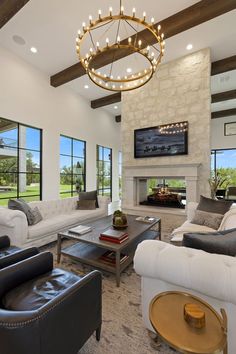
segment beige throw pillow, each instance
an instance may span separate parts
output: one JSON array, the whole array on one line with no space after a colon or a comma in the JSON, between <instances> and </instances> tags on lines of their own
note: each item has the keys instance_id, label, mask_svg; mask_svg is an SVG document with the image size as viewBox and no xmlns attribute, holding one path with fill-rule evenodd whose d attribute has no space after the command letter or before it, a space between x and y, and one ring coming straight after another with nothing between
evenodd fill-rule
<instances>
[{"instance_id":1,"label":"beige throw pillow","mask_svg":"<svg viewBox=\"0 0 236 354\"><path fill-rule=\"evenodd\" d=\"M218 229L220 225L224 215L220 214L207 212L199 210L196 210L195 213L193 220L192 219L191 223L199 225L207 226L208 227L216 230Z\"/></svg>"},{"instance_id":2,"label":"beige throw pillow","mask_svg":"<svg viewBox=\"0 0 236 354\"><path fill-rule=\"evenodd\" d=\"M77 203L77 209L82 210L91 210L96 209L96 200L79 200Z\"/></svg>"}]
</instances>

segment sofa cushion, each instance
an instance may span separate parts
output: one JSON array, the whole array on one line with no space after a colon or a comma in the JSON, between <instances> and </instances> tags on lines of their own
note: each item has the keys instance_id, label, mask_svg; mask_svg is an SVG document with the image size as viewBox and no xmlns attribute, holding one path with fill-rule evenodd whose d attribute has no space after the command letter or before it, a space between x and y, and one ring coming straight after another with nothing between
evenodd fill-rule
<instances>
[{"instance_id":1,"label":"sofa cushion","mask_svg":"<svg viewBox=\"0 0 236 354\"><path fill-rule=\"evenodd\" d=\"M36 208L33 208L31 212L33 216L33 225L34 225L38 223L43 220L42 216L38 208L39 207L34 207Z\"/></svg>"},{"instance_id":2,"label":"sofa cushion","mask_svg":"<svg viewBox=\"0 0 236 354\"><path fill-rule=\"evenodd\" d=\"M233 203L233 202L222 200L216 200L209 198L205 197L201 195L199 204L198 205L197 210L199 210L212 213L220 214L224 215L227 211L228 212L231 207Z\"/></svg>"},{"instance_id":3,"label":"sofa cushion","mask_svg":"<svg viewBox=\"0 0 236 354\"><path fill-rule=\"evenodd\" d=\"M182 242L184 233L203 232L207 233L208 232L215 232L215 230L207 226L194 224L187 220L178 228L175 229L172 234L172 238L171 241L178 242Z\"/></svg>"},{"instance_id":4,"label":"sofa cushion","mask_svg":"<svg viewBox=\"0 0 236 354\"><path fill-rule=\"evenodd\" d=\"M96 209L96 200L79 200L77 203L77 208L80 210L91 210Z\"/></svg>"},{"instance_id":5,"label":"sofa cushion","mask_svg":"<svg viewBox=\"0 0 236 354\"><path fill-rule=\"evenodd\" d=\"M34 225L28 227L28 236L30 239L33 238L37 238L46 236L55 233L64 228L68 225L67 215L65 214L61 214L48 219L44 219L40 222Z\"/></svg>"},{"instance_id":6,"label":"sofa cushion","mask_svg":"<svg viewBox=\"0 0 236 354\"><path fill-rule=\"evenodd\" d=\"M35 225L29 226L28 231L28 235L29 239L32 239L46 236L55 233L55 234L64 229L65 230L75 225L83 222L83 224L87 220L98 218L104 215L104 211L100 208L92 210L76 210L68 214L61 214L47 219L43 219L42 221Z\"/></svg>"},{"instance_id":7,"label":"sofa cushion","mask_svg":"<svg viewBox=\"0 0 236 354\"><path fill-rule=\"evenodd\" d=\"M34 217L32 213L32 211L29 205L22 199L9 199L8 204L8 208L10 209L22 211L26 216L28 224L29 225L33 225L34 221Z\"/></svg>"},{"instance_id":8,"label":"sofa cushion","mask_svg":"<svg viewBox=\"0 0 236 354\"><path fill-rule=\"evenodd\" d=\"M197 210L196 209L195 214L191 222L191 223L199 225L203 225L214 229L217 230L219 227L223 218L223 215L221 214L207 212L199 210Z\"/></svg>"},{"instance_id":9,"label":"sofa cushion","mask_svg":"<svg viewBox=\"0 0 236 354\"><path fill-rule=\"evenodd\" d=\"M56 268L52 270L52 271L32 279L26 282L6 293L2 300L2 303L5 309L12 311L30 311L38 309L63 292L77 282L80 278L72 273Z\"/></svg>"},{"instance_id":10,"label":"sofa cushion","mask_svg":"<svg viewBox=\"0 0 236 354\"><path fill-rule=\"evenodd\" d=\"M236 256L236 228L230 230L220 231L212 233L187 233L183 235L183 246L203 250L210 253L222 254L232 256Z\"/></svg>"},{"instance_id":11,"label":"sofa cushion","mask_svg":"<svg viewBox=\"0 0 236 354\"><path fill-rule=\"evenodd\" d=\"M85 192L80 192L79 195L79 200L96 200L96 208L99 208L97 193L97 190L93 190L95 191Z\"/></svg>"}]
</instances>

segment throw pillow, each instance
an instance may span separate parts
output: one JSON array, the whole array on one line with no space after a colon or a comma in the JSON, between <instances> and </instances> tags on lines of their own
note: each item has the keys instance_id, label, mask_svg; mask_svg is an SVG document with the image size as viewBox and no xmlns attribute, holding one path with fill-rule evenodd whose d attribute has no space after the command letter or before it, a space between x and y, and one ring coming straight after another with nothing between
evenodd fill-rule
<instances>
[{"instance_id":1,"label":"throw pillow","mask_svg":"<svg viewBox=\"0 0 236 354\"><path fill-rule=\"evenodd\" d=\"M96 202L96 208L99 208L98 200L97 195L97 190L93 191L87 192L80 192L79 194L79 198L80 202L82 200L95 200Z\"/></svg>"},{"instance_id":2,"label":"throw pillow","mask_svg":"<svg viewBox=\"0 0 236 354\"><path fill-rule=\"evenodd\" d=\"M79 200L77 203L77 208L80 210L91 210L96 209L96 200Z\"/></svg>"},{"instance_id":3,"label":"throw pillow","mask_svg":"<svg viewBox=\"0 0 236 354\"><path fill-rule=\"evenodd\" d=\"M199 225L203 225L211 228L217 230L219 227L223 218L223 215L220 214L207 212L199 210L196 210L195 213L194 217L191 222L191 223Z\"/></svg>"},{"instance_id":4,"label":"throw pillow","mask_svg":"<svg viewBox=\"0 0 236 354\"><path fill-rule=\"evenodd\" d=\"M223 231L208 233L187 233L183 235L183 246L192 248L196 249L200 249L207 252L212 253L222 254L232 256L236 256L236 228Z\"/></svg>"},{"instance_id":5,"label":"throw pillow","mask_svg":"<svg viewBox=\"0 0 236 354\"><path fill-rule=\"evenodd\" d=\"M207 198L201 195L199 204L198 205L197 210L200 210L206 212L220 214L224 215L227 211L228 212L233 203L233 201L216 200L209 198Z\"/></svg>"},{"instance_id":6,"label":"throw pillow","mask_svg":"<svg viewBox=\"0 0 236 354\"><path fill-rule=\"evenodd\" d=\"M9 209L17 210L21 211L25 214L27 219L28 225L33 225L33 218L32 214L31 209L27 203L22 199L9 199L8 206Z\"/></svg>"},{"instance_id":7,"label":"throw pillow","mask_svg":"<svg viewBox=\"0 0 236 354\"><path fill-rule=\"evenodd\" d=\"M38 223L43 220L43 218L38 208L39 207L36 207L30 210L32 216L33 224L31 225L34 225Z\"/></svg>"}]
</instances>

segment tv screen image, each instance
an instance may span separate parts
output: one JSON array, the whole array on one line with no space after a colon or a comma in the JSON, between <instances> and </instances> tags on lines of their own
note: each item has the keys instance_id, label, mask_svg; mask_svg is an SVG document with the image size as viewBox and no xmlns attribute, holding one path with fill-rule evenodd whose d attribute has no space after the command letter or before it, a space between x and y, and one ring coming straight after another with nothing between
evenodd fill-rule
<instances>
[{"instance_id":1,"label":"tv screen image","mask_svg":"<svg viewBox=\"0 0 236 354\"><path fill-rule=\"evenodd\" d=\"M188 153L188 122L177 122L179 123L174 123L152 127L134 130L134 157L136 158L155 157L159 156L182 155Z\"/></svg>"}]
</instances>

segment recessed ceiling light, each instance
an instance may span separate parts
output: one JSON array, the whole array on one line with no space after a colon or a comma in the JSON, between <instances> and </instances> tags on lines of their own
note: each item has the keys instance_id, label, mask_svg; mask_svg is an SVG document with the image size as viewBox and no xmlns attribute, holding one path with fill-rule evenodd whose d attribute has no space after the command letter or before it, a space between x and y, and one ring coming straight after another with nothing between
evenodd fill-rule
<instances>
[{"instance_id":1,"label":"recessed ceiling light","mask_svg":"<svg viewBox=\"0 0 236 354\"><path fill-rule=\"evenodd\" d=\"M86 84L85 86L84 84L84 88L87 89L90 87Z\"/></svg>"},{"instance_id":2,"label":"recessed ceiling light","mask_svg":"<svg viewBox=\"0 0 236 354\"><path fill-rule=\"evenodd\" d=\"M127 73L131 73L132 71L132 69L130 68L128 68L126 69Z\"/></svg>"},{"instance_id":3,"label":"recessed ceiling light","mask_svg":"<svg viewBox=\"0 0 236 354\"><path fill-rule=\"evenodd\" d=\"M117 107L115 104L114 109L118 109L118 105Z\"/></svg>"},{"instance_id":4,"label":"recessed ceiling light","mask_svg":"<svg viewBox=\"0 0 236 354\"><path fill-rule=\"evenodd\" d=\"M34 52L34 54L38 52L36 51L38 51L36 47L31 47L30 49L33 54Z\"/></svg>"},{"instance_id":5,"label":"recessed ceiling light","mask_svg":"<svg viewBox=\"0 0 236 354\"><path fill-rule=\"evenodd\" d=\"M187 50L191 50L193 47L193 45L192 44L188 44L186 47Z\"/></svg>"},{"instance_id":6,"label":"recessed ceiling light","mask_svg":"<svg viewBox=\"0 0 236 354\"><path fill-rule=\"evenodd\" d=\"M13 35L12 38L15 43L19 45L25 45L26 42L25 42L24 38L18 35Z\"/></svg>"}]
</instances>

